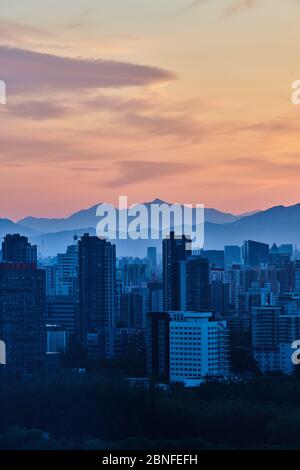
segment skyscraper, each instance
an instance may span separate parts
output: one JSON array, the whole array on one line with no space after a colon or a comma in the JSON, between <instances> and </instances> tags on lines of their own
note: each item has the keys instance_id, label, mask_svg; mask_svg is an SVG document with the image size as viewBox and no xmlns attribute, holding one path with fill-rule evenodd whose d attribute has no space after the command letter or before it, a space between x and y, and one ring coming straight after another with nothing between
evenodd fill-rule
<instances>
[{"instance_id":1,"label":"skyscraper","mask_svg":"<svg viewBox=\"0 0 300 470\"><path fill-rule=\"evenodd\" d=\"M39 372L42 368L44 364L46 349L45 308L45 271L36 268L35 264L17 263L0 263L0 338L6 343L6 364L4 368L5 373L13 375L30 375Z\"/></svg>"},{"instance_id":2,"label":"skyscraper","mask_svg":"<svg viewBox=\"0 0 300 470\"><path fill-rule=\"evenodd\" d=\"M120 311L120 324L122 328L141 329L146 329L146 321L147 313L149 310L149 292L147 288L133 288L128 291L121 294Z\"/></svg>"},{"instance_id":3,"label":"skyscraper","mask_svg":"<svg viewBox=\"0 0 300 470\"><path fill-rule=\"evenodd\" d=\"M285 373L291 373L294 368L291 357L293 351L291 347L293 341L299 338L300 328L300 317L298 313L295 315L289 315L285 314L282 306L276 307L257 307L253 308L252 323L252 340L253 354L262 372L266 373L273 370L281 370Z\"/></svg>"},{"instance_id":4,"label":"skyscraper","mask_svg":"<svg viewBox=\"0 0 300 470\"><path fill-rule=\"evenodd\" d=\"M163 301L164 297L163 292L163 284L160 282L150 282L148 283L149 295L149 311L154 312L162 312L163 310Z\"/></svg>"},{"instance_id":5,"label":"skyscraper","mask_svg":"<svg viewBox=\"0 0 300 470\"><path fill-rule=\"evenodd\" d=\"M240 264L241 262L241 248L238 246L233 246L235 245L229 246L229 245L224 247L225 259L225 266L231 267L233 264Z\"/></svg>"},{"instance_id":6,"label":"skyscraper","mask_svg":"<svg viewBox=\"0 0 300 470\"><path fill-rule=\"evenodd\" d=\"M170 330L169 326L170 320L170 315L166 312L152 312L148 314L147 321L147 367L148 375L155 378L163 380L169 380L169 369L170 365L169 361L170 353Z\"/></svg>"},{"instance_id":7,"label":"skyscraper","mask_svg":"<svg viewBox=\"0 0 300 470\"><path fill-rule=\"evenodd\" d=\"M163 240L163 276L164 298L164 311L175 310L180 310L180 261L185 261L190 254L191 256L191 249L187 246L189 242L188 238L184 236L176 236L174 232L171 232L169 237Z\"/></svg>"},{"instance_id":8,"label":"skyscraper","mask_svg":"<svg viewBox=\"0 0 300 470\"><path fill-rule=\"evenodd\" d=\"M151 272L151 274L156 272L157 266L157 251L156 247L148 247L147 252L147 257Z\"/></svg>"},{"instance_id":9,"label":"skyscraper","mask_svg":"<svg viewBox=\"0 0 300 470\"><path fill-rule=\"evenodd\" d=\"M180 266L179 273L179 282L180 286L179 290L180 304L180 310L197 311L206 311L210 310L211 300L209 278L209 262L207 259L200 256L189 256L187 260L178 262Z\"/></svg>"},{"instance_id":10,"label":"skyscraper","mask_svg":"<svg viewBox=\"0 0 300 470\"><path fill-rule=\"evenodd\" d=\"M115 327L116 317L116 253L115 246L103 239L85 234L78 243L79 274L78 275L79 297L79 341L85 349L87 346L87 338L88 332L95 331L99 333L99 338L105 338L105 344L100 349L105 357L110 357L112 354L112 346L109 342L110 334L109 330Z\"/></svg>"},{"instance_id":11,"label":"skyscraper","mask_svg":"<svg viewBox=\"0 0 300 470\"><path fill-rule=\"evenodd\" d=\"M61 296L76 296L77 288L77 278L78 256L78 249L77 245L72 245L67 247L66 253L59 253L57 256L56 281L56 295Z\"/></svg>"},{"instance_id":12,"label":"skyscraper","mask_svg":"<svg viewBox=\"0 0 300 470\"><path fill-rule=\"evenodd\" d=\"M217 268L224 268L225 264L225 255L223 250L201 250L201 256L204 258L208 259L209 262L212 267Z\"/></svg>"},{"instance_id":13,"label":"skyscraper","mask_svg":"<svg viewBox=\"0 0 300 470\"><path fill-rule=\"evenodd\" d=\"M28 238L24 236L17 234L11 235L6 235L2 244L2 262L7 263L11 262L16 263L37 263L37 245L32 245L28 242Z\"/></svg>"},{"instance_id":14,"label":"skyscraper","mask_svg":"<svg viewBox=\"0 0 300 470\"><path fill-rule=\"evenodd\" d=\"M78 326L78 302L76 297L60 296L47 296L46 303L46 323L59 325L66 331L67 335L67 339L71 338L75 338Z\"/></svg>"},{"instance_id":15,"label":"skyscraper","mask_svg":"<svg viewBox=\"0 0 300 470\"><path fill-rule=\"evenodd\" d=\"M268 263L269 259L269 245L255 241L249 240L244 241L243 248L243 256L244 264L250 266L258 266L262 264Z\"/></svg>"}]
</instances>

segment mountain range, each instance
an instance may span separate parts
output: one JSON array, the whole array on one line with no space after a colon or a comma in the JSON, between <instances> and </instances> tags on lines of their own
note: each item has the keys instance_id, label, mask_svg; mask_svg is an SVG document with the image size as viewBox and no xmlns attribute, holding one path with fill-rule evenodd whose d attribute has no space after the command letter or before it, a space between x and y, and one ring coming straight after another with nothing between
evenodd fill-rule
<instances>
[{"instance_id":1,"label":"mountain range","mask_svg":"<svg viewBox=\"0 0 300 470\"><path fill-rule=\"evenodd\" d=\"M272 244L275 240L276 244L287 243L300 244L300 204L290 206L276 206L262 211L258 211L248 214L235 215L210 208L205 209L205 249L223 249L224 245L236 244L241 245L246 238ZM72 244L75 231L79 237L86 232L95 235L95 228L100 219L95 215L98 204L87 209L79 211L65 218L47 218L27 217L15 222L8 219L0 219L0 237L4 237L8 233L19 233L28 237L32 243L37 243L39 251L43 257L54 256L58 252L64 252L67 245ZM161 252L161 240L116 240L118 256L145 256L147 246L156 246ZM154 200L152 203L160 204L164 201Z\"/></svg>"}]
</instances>

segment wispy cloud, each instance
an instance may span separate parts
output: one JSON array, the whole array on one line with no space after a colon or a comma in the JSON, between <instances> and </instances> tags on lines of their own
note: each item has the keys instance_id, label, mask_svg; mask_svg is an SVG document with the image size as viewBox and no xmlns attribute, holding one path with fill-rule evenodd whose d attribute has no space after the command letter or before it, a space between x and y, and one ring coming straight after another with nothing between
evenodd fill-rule
<instances>
[{"instance_id":1,"label":"wispy cloud","mask_svg":"<svg viewBox=\"0 0 300 470\"><path fill-rule=\"evenodd\" d=\"M263 0L234 0L224 11L222 17L225 18L245 10L249 10L253 8L259 4Z\"/></svg>"},{"instance_id":2,"label":"wispy cloud","mask_svg":"<svg viewBox=\"0 0 300 470\"><path fill-rule=\"evenodd\" d=\"M259 157L251 157L228 159L226 162L224 171L228 170L231 173L235 171L240 175L244 173L250 175L257 180L259 179L266 180L282 179L283 177L291 179L299 179L300 164L298 156L298 161L288 158L284 158L277 160L265 157L262 155Z\"/></svg>"},{"instance_id":3,"label":"wispy cloud","mask_svg":"<svg viewBox=\"0 0 300 470\"><path fill-rule=\"evenodd\" d=\"M223 12L221 18L225 18L237 13L242 12L242 11L251 9L256 6L264 0L232 0ZM185 10L191 10L197 7L215 0L194 0L186 6Z\"/></svg>"},{"instance_id":4,"label":"wispy cloud","mask_svg":"<svg viewBox=\"0 0 300 470\"><path fill-rule=\"evenodd\" d=\"M107 182L106 186L113 187L125 186L144 182L149 180L167 177L177 174L185 173L189 171L193 171L194 166L189 164L159 161L134 161L120 161L115 163L120 174L121 175L111 181Z\"/></svg>"},{"instance_id":5,"label":"wispy cloud","mask_svg":"<svg viewBox=\"0 0 300 470\"><path fill-rule=\"evenodd\" d=\"M29 23L19 22L1 18L0 21L0 40L2 44L8 44L13 45L20 44L24 44L31 40L35 40L37 42L54 40L55 34L46 29L31 25Z\"/></svg>"},{"instance_id":6,"label":"wispy cloud","mask_svg":"<svg viewBox=\"0 0 300 470\"><path fill-rule=\"evenodd\" d=\"M24 101L17 104L9 105L7 109L9 113L16 117L24 119L24 118L33 120L40 121L51 119L55 119L65 117L67 114L67 108L62 106L57 105L48 101L33 100L31 101Z\"/></svg>"},{"instance_id":7,"label":"wispy cloud","mask_svg":"<svg viewBox=\"0 0 300 470\"><path fill-rule=\"evenodd\" d=\"M6 81L10 94L32 92L37 93L44 90L69 90L128 87L149 85L174 80L175 76L172 72L156 67L147 66L109 60L78 58L65 57L22 49L10 47L0 46L0 62L1 78Z\"/></svg>"},{"instance_id":8,"label":"wispy cloud","mask_svg":"<svg viewBox=\"0 0 300 470\"><path fill-rule=\"evenodd\" d=\"M292 133L299 133L299 124L293 120L287 119L272 119L274 120L253 123L238 127L233 132L247 132L262 133L272 135L278 135L282 134L286 135Z\"/></svg>"}]
</instances>

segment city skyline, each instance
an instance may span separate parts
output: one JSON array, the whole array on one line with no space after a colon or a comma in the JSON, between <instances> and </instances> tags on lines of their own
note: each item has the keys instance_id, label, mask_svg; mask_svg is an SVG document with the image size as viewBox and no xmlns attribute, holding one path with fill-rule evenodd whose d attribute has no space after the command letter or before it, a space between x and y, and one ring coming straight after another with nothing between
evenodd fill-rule
<instances>
[{"instance_id":1,"label":"city skyline","mask_svg":"<svg viewBox=\"0 0 300 470\"><path fill-rule=\"evenodd\" d=\"M102 2L76 0L71 2L25 0L21 3L3 0L1 4L2 14L0 40L0 78L7 84L7 105L1 105L1 216L15 220L27 216L62 217L101 201L116 204L119 194L127 194L131 203L158 198L183 203L201 203L234 214L263 209L279 204L290 205L300 202L297 187L299 176L298 149L297 141L300 121L300 107L291 104L291 83L300 77L296 61L300 6L297 1L261 0L204 0L200 1L184 0L157 2L131 0Z\"/></svg>"},{"instance_id":2,"label":"city skyline","mask_svg":"<svg viewBox=\"0 0 300 470\"><path fill-rule=\"evenodd\" d=\"M29 0L0 0L0 201L0 461L61 461L121 465L194 464L242 451L300 450L300 193L299 135L300 131L300 69L298 58L300 0Z\"/></svg>"}]
</instances>

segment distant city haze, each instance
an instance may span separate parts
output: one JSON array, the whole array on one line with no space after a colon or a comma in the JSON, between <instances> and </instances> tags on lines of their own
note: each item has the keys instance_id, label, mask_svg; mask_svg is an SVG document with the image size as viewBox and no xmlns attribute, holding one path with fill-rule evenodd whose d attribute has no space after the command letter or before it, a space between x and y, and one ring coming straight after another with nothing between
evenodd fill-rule
<instances>
[{"instance_id":1,"label":"distant city haze","mask_svg":"<svg viewBox=\"0 0 300 470\"><path fill-rule=\"evenodd\" d=\"M291 83L300 78L300 67L298 59L300 4L293 0L263 0L252 2L229 0L194 2L190 0L143 1L139 0L112 0L108 2L97 2L90 0L45 0L39 3L32 0L2 2L0 61L1 78L7 85L7 104L0 108L1 173L0 177L1 217L16 220L29 215L47 217L64 217L80 209L102 202L116 204L118 194L128 194L130 204L160 198L171 202L192 203L203 202L206 206L237 214L270 207L280 204L291 205L299 202L299 140L300 108L291 104Z\"/></svg>"}]
</instances>

